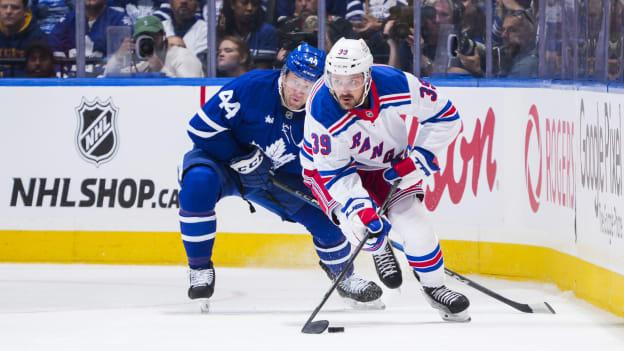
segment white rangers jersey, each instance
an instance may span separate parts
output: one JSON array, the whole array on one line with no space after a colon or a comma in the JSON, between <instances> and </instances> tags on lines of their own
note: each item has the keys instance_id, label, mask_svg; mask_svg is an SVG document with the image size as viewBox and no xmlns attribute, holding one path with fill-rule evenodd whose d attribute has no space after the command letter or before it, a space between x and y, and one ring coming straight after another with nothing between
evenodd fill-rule
<instances>
[{"instance_id":1,"label":"white rangers jersey","mask_svg":"<svg viewBox=\"0 0 624 351\"><path fill-rule=\"evenodd\" d=\"M300 159L304 170L304 181L313 191L327 215L339 204L344 204L351 198L368 196L367 191L363 188L357 170L382 170L390 167L392 162L405 157L414 145L427 150L435 156L446 151L447 147L459 134L461 127L460 116L452 102L440 94L434 86L412 75L388 66L374 65L372 69L372 82L369 94L370 108L355 108L348 111L343 110L332 95L322 79L315 84L306 105L306 115Z\"/></svg>"}]
</instances>

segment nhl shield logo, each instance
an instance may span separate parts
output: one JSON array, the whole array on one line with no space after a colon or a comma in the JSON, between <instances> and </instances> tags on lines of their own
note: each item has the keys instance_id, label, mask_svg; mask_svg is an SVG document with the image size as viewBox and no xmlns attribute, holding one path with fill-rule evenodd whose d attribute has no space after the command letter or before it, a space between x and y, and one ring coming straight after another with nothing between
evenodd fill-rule
<instances>
[{"instance_id":1,"label":"nhl shield logo","mask_svg":"<svg viewBox=\"0 0 624 351\"><path fill-rule=\"evenodd\" d=\"M98 98L94 101L88 101L83 97L81 104L76 108L76 112L78 120L78 126L76 132L76 142L77 148L82 158L89 162L94 163L98 168L100 164L110 161L117 151L118 145L118 138L116 125L118 108L113 105L111 98L103 102Z\"/></svg>"}]
</instances>

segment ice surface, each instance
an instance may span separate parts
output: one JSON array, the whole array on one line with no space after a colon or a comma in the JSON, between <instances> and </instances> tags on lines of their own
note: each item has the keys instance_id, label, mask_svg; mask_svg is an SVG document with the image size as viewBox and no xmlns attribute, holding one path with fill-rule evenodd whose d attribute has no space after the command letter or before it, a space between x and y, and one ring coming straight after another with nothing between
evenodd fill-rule
<instances>
[{"instance_id":1,"label":"ice surface","mask_svg":"<svg viewBox=\"0 0 624 351\"><path fill-rule=\"evenodd\" d=\"M211 313L201 314L198 306L186 298L187 275L185 266L58 265L52 264L0 264L0 350L205 350L354 350L479 350L563 350L624 350L624 319L597 308L550 284L510 281L474 275L468 277L508 298L524 303L548 302L557 311L556 315L522 313L448 277L447 285L466 294L470 298L472 323L445 323L423 299L415 279L404 270L404 283L399 291L385 290L384 299L387 309L379 311L355 311L347 307L335 292L315 319L328 319L331 326L345 326L345 333L310 335L300 333L300 329L331 284L321 269L291 270L216 267L216 291L211 301ZM374 278L374 270L365 268L359 270L362 276Z\"/></svg>"}]
</instances>

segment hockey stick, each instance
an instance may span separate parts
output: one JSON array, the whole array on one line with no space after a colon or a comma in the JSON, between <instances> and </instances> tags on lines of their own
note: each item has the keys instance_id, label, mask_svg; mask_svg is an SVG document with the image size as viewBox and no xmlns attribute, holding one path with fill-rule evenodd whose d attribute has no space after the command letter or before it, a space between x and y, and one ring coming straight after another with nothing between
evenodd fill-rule
<instances>
[{"instance_id":1,"label":"hockey stick","mask_svg":"<svg viewBox=\"0 0 624 351\"><path fill-rule=\"evenodd\" d=\"M503 296L445 267L445 273L463 283L489 296L522 312L529 313L549 313L556 314L555 310L546 302L534 304L526 304L517 302ZM272 178L271 177L271 182L280 188L298 197L319 209L320 207L316 199L302 192L292 188ZM395 241L391 240L392 246L403 252L403 246Z\"/></svg>"},{"instance_id":2,"label":"hockey stick","mask_svg":"<svg viewBox=\"0 0 624 351\"><path fill-rule=\"evenodd\" d=\"M547 313L556 314L555 310L546 302L541 303L529 304L520 303L507 298L459 274L445 267L445 273L450 276L467 285L497 300L506 304L519 311L527 313ZM390 239L391 245L404 253L404 249L402 245Z\"/></svg>"},{"instance_id":3,"label":"hockey stick","mask_svg":"<svg viewBox=\"0 0 624 351\"><path fill-rule=\"evenodd\" d=\"M311 205L319 209L321 209L317 199L303 192L293 188L286 184L276 179L272 176L270 176L269 181L279 188L297 197Z\"/></svg>"},{"instance_id":4,"label":"hockey stick","mask_svg":"<svg viewBox=\"0 0 624 351\"><path fill-rule=\"evenodd\" d=\"M327 291L322 300L312 313L302 328L301 332L308 334L321 334L329 327L329 320L323 320L313 321L314 318L344 277L366 242L371 236L371 234L368 230L366 235L357 246L354 253L349 260L328 291ZM378 215L383 213L386 210L392 196L397 188L398 182L394 182L384 202L378 211ZM275 185L275 181L273 178L272 181Z\"/></svg>"}]
</instances>

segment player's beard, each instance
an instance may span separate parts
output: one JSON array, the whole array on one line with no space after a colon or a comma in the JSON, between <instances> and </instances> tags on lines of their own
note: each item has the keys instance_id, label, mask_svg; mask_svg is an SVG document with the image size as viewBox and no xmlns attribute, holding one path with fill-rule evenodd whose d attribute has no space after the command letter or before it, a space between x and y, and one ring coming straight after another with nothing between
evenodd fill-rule
<instances>
[{"instance_id":1,"label":"player's beard","mask_svg":"<svg viewBox=\"0 0 624 351\"><path fill-rule=\"evenodd\" d=\"M355 106L355 102L354 97L352 94L342 94L340 95L339 96L339 102L342 108L346 110L350 110L351 109ZM350 99L347 101L343 100L345 99Z\"/></svg>"}]
</instances>

